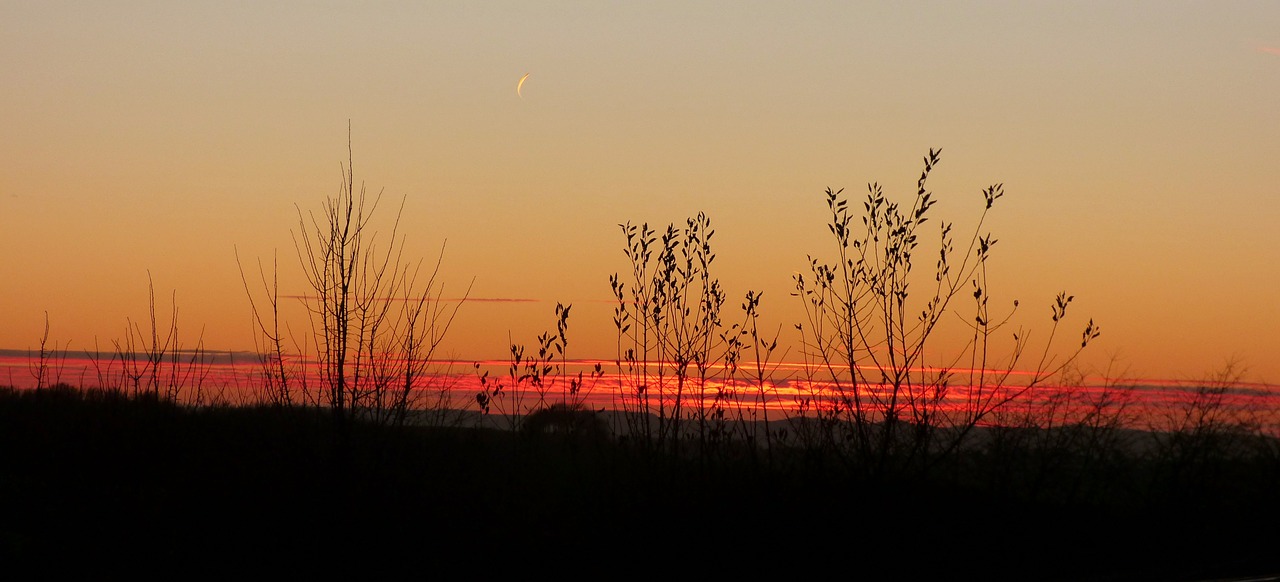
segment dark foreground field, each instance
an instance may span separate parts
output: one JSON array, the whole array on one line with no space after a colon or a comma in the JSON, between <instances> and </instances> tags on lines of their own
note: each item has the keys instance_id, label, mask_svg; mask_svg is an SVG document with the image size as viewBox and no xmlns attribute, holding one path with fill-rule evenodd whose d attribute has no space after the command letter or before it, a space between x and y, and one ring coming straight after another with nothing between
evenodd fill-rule
<instances>
[{"instance_id":1,"label":"dark foreground field","mask_svg":"<svg viewBox=\"0 0 1280 582\"><path fill-rule=\"evenodd\" d=\"M637 574L687 577L770 572L861 579L1144 579L1203 580L1280 573L1280 462L1265 456L1177 461L1137 454L1102 456L1087 465L1069 456L968 452L957 469L934 474L866 475L829 452L779 449L771 457L724 446L712 454L675 456L609 437L566 438L478 429L352 427L342 432L316 411L251 408L184 409L159 401L56 388L36 393L0 389L0 562L51 575L65 568L143 572L177 563L181 569L163 571L177 577L227 569L283 567L294 573L320 571L366 577L406 571L415 578L481 576L506 570L575 579Z\"/></svg>"}]
</instances>

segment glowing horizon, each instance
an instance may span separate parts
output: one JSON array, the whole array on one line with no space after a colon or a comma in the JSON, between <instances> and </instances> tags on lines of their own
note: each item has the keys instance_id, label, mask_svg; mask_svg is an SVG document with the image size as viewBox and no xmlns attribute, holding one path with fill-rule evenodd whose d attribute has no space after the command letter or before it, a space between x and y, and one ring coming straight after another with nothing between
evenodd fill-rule
<instances>
[{"instance_id":1,"label":"glowing horizon","mask_svg":"<svg viewBox=\"0 0 1280 582\"><path fill-rule=\"evenodd\" d=\"M1016 425L1026 419L1055 419L1054 424L1088 421L1093 413L1120 420L1125 428L1144 430L1170 427L1205 388L1222 390L1222 406L1204 409L1220 416L1253 425L1269 434L1280 435L1280 386L1228 379L1160 380L1107 377L1045 378L1037 380L1033 371L989 370L991 381L976 392L966 389L963 380L952 385L951 393L932 405L946 418L959 421L985 398L1009 401L985 414L980 426ZM627 413L657 413L659 403L674 404L678 377L663 362L650 362L643 378L625 362L590 360L551 361L554 370L541 385L520 379L525 363L515 364L510 360L434 360L427 363L427 374L417 379L414 388L420 409L483 414L476 395L502 383L504 396L490 404L495 417L520 416L558 402L576 402L593 409ZM155 376L165 385L152 387L147 354L134 354L133 358L112 352L54 355L44 381L46 385L67 384L81 388L168 392L177 402L198 405L251 405L271 403L261 354L189 351L163 356ZM834 380L813 364L786 362L769 364L766 378L753 377L748 369L757 362L746 362L736 376L719 367L702 378L693 370L684 400L687 411L725 409L731 422L764 419L772 412L776 421L831 414L830 405L849 401L856 392L872 411L893 389L886 383L852 385ZM294 357L288 363L295 404L324 406L324 385L317 360ZM0 349L0 384L29 390L35 388L35 356ZM1027 383L1005 382L1010 377L1031 377L1035 387L1025 391ZM902 411L906 415L915 404L907 402ZM652 390L636 391L641 382Z\"/></svg>"}]
</instances>

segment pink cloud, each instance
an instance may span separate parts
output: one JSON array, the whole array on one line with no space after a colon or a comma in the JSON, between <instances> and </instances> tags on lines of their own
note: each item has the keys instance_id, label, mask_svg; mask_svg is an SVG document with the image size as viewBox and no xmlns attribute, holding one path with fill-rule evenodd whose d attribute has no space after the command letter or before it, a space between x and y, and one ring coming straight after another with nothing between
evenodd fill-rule
<instances>
[{"instance_id":1,"label":"pink cloud","mask_svg":"<svg viewBox=\"0 0 1280 582\"><path fill-rule=\"evenodd\" d=\"M528 298L490 298L468 297L442 298L432 297L431 301L450 302L466 302L470 303L474 302L485 303L531 303L540 302L543 300ZM290 299L313 300L319 299L313 295L281 295L282 298ZM386 297L382 301L407 301L411 299L417 301L417 297L412 298L400 297Z\"/></svg>"},{"instance_id":2,"label":"pink cloud","mask_svg":"<svg viewBox=\"0 0 1280 582\"><path fill-rule=\"evenodd\" d=\"M1266 53L1275 55L1280 56L1280 47L1263 46L1261 45L1256 48L1258 52Z\"/></svg>"}]
</instances>

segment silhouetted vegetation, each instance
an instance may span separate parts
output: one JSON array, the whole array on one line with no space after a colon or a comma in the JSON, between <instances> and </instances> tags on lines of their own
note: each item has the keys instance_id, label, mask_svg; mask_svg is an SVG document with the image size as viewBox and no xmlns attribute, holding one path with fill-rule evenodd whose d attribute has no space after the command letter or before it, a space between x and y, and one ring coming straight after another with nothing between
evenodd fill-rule
<instances>
[{"instance_id":1,"label":"silhouetted vegetation","mask_svg":"<svg viewBox=\"0 0 1280 582\"><path fill-rule=\"evenodd\" d=\"M839 455L797 447L778 447L770 465L761 465L745 450L723 447L713 461L661 452L609 437L592 412L556 406L529 416L522 431L356 424L340 444L328 415L317 409L262 406L185 408L149 394L74 389L61 384L41 391L0 389L0 483L5 507L0 535L7 564L60 556L116 560L135 555L201 561L224 555L239 559L322 561L334 551L404 556L407 563L382 567L411 568L464 564L477 568L475 552L490 556L495 568L570 550L577 562L656 571L659 555L698 551L720 572L783 567L821 572L833 561L854 575L909 577L943 574L1010 579L1189 579L1252 573L1275 567L1273 520L1280 515L1274 487L1280 474L1274 439L1242 446L1207 470L1190 471L1183 460L1139 447L1094 449L1083 439L1026 433L1025 439L1057 442L1057 447L1015 446L992 435L989 444L958 455L951 474L875 481L847 468ZM644 549L647 559L628 566L624 555ZM1127 439L1152 438L1132 430Z\"/></svg>"},{"instance_id":2,"label":"silhouetted vegetation","mask_svg":"<svg viewBox=\"0 0 1280 582\"><path fill-rule=\"evenodd\" d=\"M285 346L280 317L276 265L270 285L260 264L259 271L269 313L259 310L242 268L241 272L260 340L264 387L270 401L284 406L298 402L325 406L339 426L355 418L385 424L404 424L411 410L421 406L423 397L436 397L436 406L452 404L439 398L449 391L427 384L439 378L431 368L434 355L471 288L450 309L442 300L443 284L437 279L444 249L429 272L423 272L422 261L412 261L403 257L404 237L398 232L403 200L392 222L390 234L380 247L372 217L381 200L381 192L369 199L363 186L355 188L354 159L348 140L349 156L337 195L326 199L320 213L298 211L298 225L293 234L297 257L309 289L302 299L309 318L309 337L294 340L297 352L291 353ZM287 362L314 359L310 375L302 365L290 366ZM306 381L314 376L319 386L308 386Z\"/></svg>"},{"instance_id":3,"label":"silhouetted vegetation","mask_svg":"<svg viewBox=\"0 0 1280 582\"><path fill-rule=\"evenodd\" d=\"M932 577L1027 579L1199 579L1279 571L1280 446L1271 412L1232 405L1240 370L1230 366L1161 414L1136 410L1132 388L1119 379L1087 392L1076 358L1100 332L1091 319L1063 354L1054 342L1073 296L1054 297L1044 343L1032 349L1031 332L1013 323L1018 301L1003 311L989 305L988 260L996 239L981 226L1003 191L999 184L982 191L983 214L957 254L950 223L941 222L934 269L922 278L913 270L935 198L925 185L940 156L930 151L911 204L899 206L872 184L859 214L839 189L825 192L835 252L793 280L807 319L796 326L802 338L798 397L781 407L776 373L780 333L762 325L761 293L749 290L735 312L715 275L712 221L702 214L662 230L622 223L628 272L610 277L618 342L614 371L569 372L570 305L555 305L555 330L538 335L536 350L511 340L507 373L494 376L476 366L481 391L468 398L418 396L449 393L426 368L454 312L443 307L434 273L419 288L416 263L402 259L394 228L385 249L376 249L365 203L347 163L339 196L328 200L319 220L299 212L298 255L310 285L311 334L288 341L280 326L278 286L258 268L265 304L244 280L260 341L260 402L231 405L204 390L204 351L180 349L175 322L166 333L157 324L152 290L150 334L132 323L92 389L60 383L57 345L48 349L48 326L31 361L36 390L0 389L0 553L9 563L31 564L69 555L119 562L136 555L200 562L221 555L303 562L362 577L385 567L430 572L449 563L481 571L608 566L602 575L702 571L723 575L771 570L901 579ZM971 341L955 354L937 347L935 333L949 319L963 322ZM599 390L616 390L616 409L590 409L586 397ZM1020 382L1007 372L1029 357L1035 365Z\"/></svg>"}]
</instances>

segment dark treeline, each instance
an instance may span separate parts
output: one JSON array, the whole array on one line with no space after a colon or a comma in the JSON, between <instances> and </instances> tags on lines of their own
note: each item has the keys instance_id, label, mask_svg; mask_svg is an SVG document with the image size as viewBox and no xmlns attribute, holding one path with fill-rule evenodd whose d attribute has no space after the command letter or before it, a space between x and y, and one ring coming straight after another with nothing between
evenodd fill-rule
<instances>
[{"instance_id":1,"label":"dark treeline","mask_svg":"<svg viewBox=\"0 0 1280 582\"><path fill-rule=\"evenodd\" d=\"M1224 434L1192 436L1163 450L1092 449L1076 437L1048 432L989 435L985 445L952 457L946 467L926 474L870 475L853 469L839 455L812 449L781 447L767 461L744 446L720 448L715 456L679 455L595 431L561 432L355 424L340 436L326 411L271 406L184 408L152 397L58 387L41 390L0 390L0 485L4 505L0 541L7 562L67 566L61 560L85 560L115 567L151 560L324 563L335 555L362 556L386 568L430 571L450 565L524 570L525 560L569 561L584 566L657 573L676 560L694 559L698 571L749 571L763 567L818 573L835 564L848 576L908 578L937 575L1017 579L1206 579L1274 571L1280 445L1271 441L1246 454ZM342 567L359 573L361 561L339 560Z\"/></svg>"}]
</instances>

